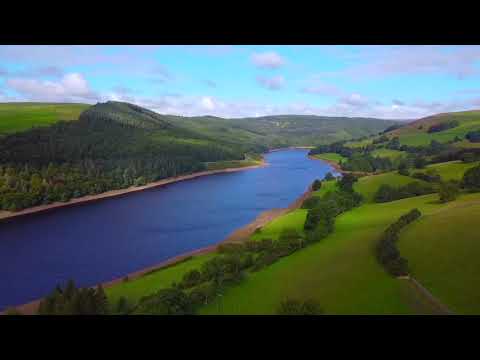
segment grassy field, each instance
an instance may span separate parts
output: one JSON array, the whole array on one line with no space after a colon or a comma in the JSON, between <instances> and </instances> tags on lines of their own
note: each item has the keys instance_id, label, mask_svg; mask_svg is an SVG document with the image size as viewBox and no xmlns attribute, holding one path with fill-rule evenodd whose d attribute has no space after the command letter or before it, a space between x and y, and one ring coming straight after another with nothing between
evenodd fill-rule
<instances>
[{"instance_id":1,"label":"grassy field","mask_svg":"<svg viewBox=\"0 0 480 360\"><path fill-rule=\"evenodd\" d=\"M457 136L463 139L468 132L472 130L476 130L480 129L480 111L465 111L445 114L441 114L422 119L389 133L389 137L398 136L401 144L416 146L424 145L428 145L432 140L436 140L440 142L446 142L452 140ZM453 120L459 121L460 125L454 128L439 132L433 133L427 133L428 130L431 125L445 122Z\"/></svg>"},{"instance_id":2,"label":"grassy field","mask_svg":"<svg viewBox=\"0 0 480 360\"><path fill-rule=\"evenodd\" d=\"M27 130L35 126L47 126L52 124L61 120L75 120L79 118L80 113L90 106L86 104L76 104L36 103L0 103L0 134L5 134Z\"/></svg>"},{"instance_id":3,"label":"grassy field","mask_svg":"<svg viewBox=\"0 0 480 360\"><path fill-rule=\"evenodd\" d=\"M336 163L340 163L342 161L346 160L346 158L339 154L335 153L321 153L323 154L319 154L312 156L314 157L322 160L326 160L331 161Z\"/></svg>"},{"instance_id":4,"label":"grassy field","mask_svg":"<svg viewBox=\"0 0 480 360\"><path fill-rule=\"evenodd\" d=\"M402 151L383 148L380 148L375 150L370 154L375 157L389 158L393 161L403 157L406 156L406 153Z\"/></svg>"},{"instance_id":5,"label":"grassy field","mask_svg":"<svg viewBox=\"0 0 480 360\"><path fill-rule=\"evenodd\" d=\"M280 302L288 297L303 299L312 298L318 300L327 314L400 314L417 313L417 307L413 306L414 296L407 283L388 276L378 264L374 256L373 249L382 231L399 217L413 208L418 208L425 213L430 213L445 206L437 203L437 195L429 195L381 204L366 204L338 217L334 233L320 242L283 259L259 272L253 273L242 283L234 287L227 289L223 297L201 309L202 314L272 314Z\"/></svg>"},{"instance_id":6,"label":"grassy field","mask_svg":"<svg viewBox=\"0 0 480 360\"><path fill-rule=\"evenodd\" d=\"M374 194L375 194L381 184L387 184L392 186L397 187L405 185L414 181L420 181L422 180L412 179L411 177L400 175L395 171L382 174L362 177L354 184L354 189L365 197L366 202L370 202L373 201Z\"/></svg>"},{"instance_id":7,"label":"grassy field","mask_svg":"<svg viewBox=\"0 0 480 360\"><path fill-rule=\"evenodd\" d=\"M441 207L437 210L430 213L408 227L402 232L399 244L400 253L409 261L413 276L453 311L460 314L480 314L480 286L478 282L480 275L480 239L476 230L480 216L480 194L470 194L462 196L459 200Z\"/></svg>"},{"instance_id":8,"label":"grassy field","mask_svg":"<svg viewBox=\"0 0 480 360\"><path fill-rule=\"evenodd\" d=\"M110 304L117 304L120 297L124 296L129 302L134 303L138 301L141 297L155 292L160 289L170 287L173 282L179 282L182 278L184 274L193 269L198 269L206 261L213 257L215 255L211 253L209 254L195 256L189 260L180 263L176 265L147 274L137 279L125 282L119 283L105 289L106 294L109 300Z\"/></svg>"},{"instance_id":9,"label":"grassy field","mask_svg":"<svg viewBox=\"0 0 480 360\"><path fill-rule=\"evenodd\" d=\"M465 163L461 161L450 161L450 162L428 165L426 169L435 169L438 173L441 176L442 180L461 180L464 174L467 170L480 164L478 162L470 163Z\"/></svg>"},{"instance_id":10,"label":"grassy field","mask_svg":"<svg viewBox=\"0 0 480 360\"><path fill-rule=\"evenodd\" d=\"M369 138L361 141L353 141L347 142L346 141L345 146L352 148L357 148L364 147L368 145L372 144L373 138Z\"/></svg>"},{"instance_id":11,"label":"grassy field","mask_svg":"<svg viewBox=\"0 0 480 360\"><path fill-rule=\"evenodd\" d=\"M480 216L480 194L464 194L456 201L445 204L439 204L437 193L386 203L367 203L337 217L334 233L319 242L280 260L267 268L250 274L240 284L227 288L224 294L208 305L200 308L200 314L273 314L280 302L287 298L307 299L311 298L317 300L327 314L398 314L433 313L432 309L423 301L407 282L390 277L377 262L374 255L374 247L385 228L413 208L418 208L424 216L417 222L407 227L401 235L401 252L411 263L414 276L436 296L456 312L463 313L479 313L480 292L475 289L475 281L480 274L480 267L475 265L480 251L471 225ZM129 282L118 284L106 290L109 300L114 303L123 295L132 302L161 288L168 287L174 281L179 281L185 272L198 267L214 254L207 254ZM253 239L268 238L277 239L283 229L290 227L302 232L307 210L297 209L273 221L256 234ZM363 177L354 185L368 200L383 182L401 186L413 179L392 173ZM335 188L334 181L325 182L313 195L320 196ZM445 164L445 169L457 164Z\"/></svg>"}]
</instances>

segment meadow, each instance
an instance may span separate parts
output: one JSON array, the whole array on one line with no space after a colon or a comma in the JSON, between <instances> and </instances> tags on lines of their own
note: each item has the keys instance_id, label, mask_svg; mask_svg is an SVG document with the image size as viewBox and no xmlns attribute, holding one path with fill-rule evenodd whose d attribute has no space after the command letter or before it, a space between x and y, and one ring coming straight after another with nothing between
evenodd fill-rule
<instances>
[{"instance_id":1,"label":"meadow","mask_svg":"<svg viewBox=\"0 0 480 360\"><path fill-rule=\"evenodd\" d=\"M91 106L86 104L50 103L0 103L0 134L5 134L24 131L33 127L46 126L53 124L61 120L77 120L81 112Z\"/></svg>"},{"instance_id":2,"label":"meadow","mask_svg":"<svg viewBox=\"0 0 480 360\"><path fill-rule=\"evenodd\" d=\"M454 312L460 314L480 314L480 288L477 283L480 276L480 264L478 260L480 256L480 243L478 234L475 229L480 217L480 194L469 194L463 196L458 200L426 214L416 222L407 227L401 235L398 246L403 257L408 259L412 275L436 297L449 307Z\"/></svg>"},{"instance_id":3,"label":"meadow","mask_svg":"<svg viewBox=\"0 0 480 360\"><path fill-rule=\"evenodd\" d=\"M339 154L335 153L321 153L323 154L314 155L313 157L321 160L325 160L333 162L338 164L339 163L345 160L346 160L346 158Z\"/></svg>"}]
</instances>

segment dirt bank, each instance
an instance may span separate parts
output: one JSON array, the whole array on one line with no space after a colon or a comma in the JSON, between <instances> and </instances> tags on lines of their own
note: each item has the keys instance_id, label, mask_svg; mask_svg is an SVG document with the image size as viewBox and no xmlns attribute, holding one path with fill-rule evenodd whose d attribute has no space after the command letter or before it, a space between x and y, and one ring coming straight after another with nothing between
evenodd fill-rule
<instances>
[{"instance_id":1,"label":"dirt bank","mask_svg":"<svg viewBox=\"0 0 480 360\"><path fill-rule=\"evenodd\" d=\"M79 198L72 199L67 202L58 202L46 205L42 205L29 208L16 212L4 211L0 211L0 221L6 219L27 215L64 207L72 206L100 200L108 198L115 197L162 186L178 182L215 174L233 172L263 167L269 165L263 160L261 164L257 165L235 168L231 168L216 170L204 171L182 176L168 178L142 186L126 188L127 189L112 190L100 194L84 196Z\"/></svg>"},{"instance_id":2,"label":"dirt bank","mask_svg":"<svg viewBox=\"0 0 480 360\"><path fill-rule=\"evenodd\" d=\"M283 215L300 207L304 200L310 196L312 192L310 186L307 191L286 208L278 208L265 211L258 215L254 221L234 231L222 241L220 243L181 254L157 264L126 275L107 282L101 283L104 288L120 283L127 277L130 281L138 278L152 271L157 270L181 261L189 257L210 253L215 251L220 244L228 242L237 242L245 240L259 227L263 227L270 222ZM16 307L17 310L26 315L32 315L37 312L41 299L22 305Z\"/></svg>"}]
</instances>

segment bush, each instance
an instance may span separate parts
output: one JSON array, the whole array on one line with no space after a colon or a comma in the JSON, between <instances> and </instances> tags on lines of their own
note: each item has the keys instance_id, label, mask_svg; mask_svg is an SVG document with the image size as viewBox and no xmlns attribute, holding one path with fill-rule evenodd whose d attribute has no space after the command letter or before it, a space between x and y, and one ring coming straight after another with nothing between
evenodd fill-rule
<instances>
[{"instance_id":1,"label":"bush","mask_svg":"<svg viewBox=\"0 0 480 360\"><path fill-rule=\"evenodd\" d=\"M434 191L432 186L415 181L399 188L395 188L387 184L382 184L377 191L374 196L374 201L378 203L388 202L410 197L419 196L433 193Z\"/></svg>"},{"instance_id":2,"label":"bush","mask_svg":"<svg viewBox=\"0 0 480 360\"><path fill-rule=\"evenodd\" d=\"M417 157L416 159L415 157L414 164L415 168L420 169L425 168L425 167L427 163L426 159L422 157Z\"/></svg>"},{"instance_id":3,"label":"bush","mask_svg":"<svg viewBox=\"0 0 480 360\"><path fill-rule=\"evenodd\" d=\"M471 131L467 133L465 137L471 142L473 143L477 143L480 142L480 130L475 130L477 131Z\"/></svg>"},{"instance_id":4,"label":"bush","mask_svg":"<svg viewBox=\"0 0 480 360\"><path fill-rule=\"evenodd\" d=\"M161 315L184 315L193 314L192 304L188 296L182 290L174 288L169 288L160 290L154 294L142 298L134 312L136 314Z\"/></svg>"},{"instance_id":5,"label":"bush","mask_svg":"<svg viewBox=\"0 0 480 360\"><path fill-rule=\"evenodd\" d=\"M291 299L287 299L281 303L276 313L279 315L319 315L323 314L323 311L318 303L314 300L307 300L303 302L296 300Z\"/></svg>"},{"instance_id":6,"label":"bush","mask_svg":"<svg viewBox=\"0 0 480 360\"><path fill-rule=\"evenodd\" d=\"M459 193L459 187L457 183L452 181L448 182L446 182L441 184L439 190L439 196L440 202L444 203L455 200L457 197Z\"/></svg>"},{"instance_id":7,"label":"bush","mask_svg":"<svg viewBox=\"0 0 480 360\"><path fill-rule=\"evenodd\" d=\"M428 129L428 133L440 132L443 131L459 126L459 122L455 120L451 121L433 125Z\"/></svg>"},{"instance_id":8,"label":"bush","mask_svg":"<svg viewBox=\"0 0 480 360\"><path fill-rule=\"evenodd\" d=\"M316 179L313 183L312 186L312 190L315 191L319 190L321 188L322 184L321 180Z\"/></svg>"},{"instance_id":9,"label":"bush","mask_svg":"<svg viewBox=\"0 0 480 360\"><path fill-rule=\"evenodd\" d=\"M338 186L339 186L341 190L351 192L353 191L353 184L358 181L358 178L352 174L348 173L347 172L338 182Z\"/></svg>"},{"instance_id":10,"label":"bush","mask_svg":"<svg viewBox=\"0 0 480 360\"><path fill-rule=\"evenodd\" d=\"M327 181L334 180L335 178L332 174L331 172L327 172L327 174L326 174L324 179Z\"/></svg>"},{"instance_id":11,"label":"bush","mask_svg":"<svg viewBox=\"0 0 480 360\"><path fill-rule=\"evenodd\" d=\"M412 177L415 178L428 182L437 183L441 181L441 177L440 176L435 170L431 169L424 173L422 172L418 172L413 174Z\"/></svg>"},{"instance_id":12,"label":"bush","mask_svg":"<svg viewBox=\"0 0 480 360\"><path fill-rule=\"evenodd\" d=\"M476 166L476 167L470 169L466 171L463 177L462 183L464 187L470 190L476 191L480 191L480 166Z\"/></svg>"}]
</instances>

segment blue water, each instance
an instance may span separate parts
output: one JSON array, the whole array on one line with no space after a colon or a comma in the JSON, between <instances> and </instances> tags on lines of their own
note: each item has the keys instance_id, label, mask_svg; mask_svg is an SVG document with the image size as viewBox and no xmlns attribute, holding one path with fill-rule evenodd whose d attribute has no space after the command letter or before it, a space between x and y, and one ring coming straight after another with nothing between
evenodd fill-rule
<instances>
[{"instance_id":1,"label":"blue water","mask_svg":"<svg viewBox=\"0 0 480 360\"><path fill-rule=\"evenodd\" d=\"M308 159L306 150L297 149L273 152L266 155L267 167L203 177L106 200L26 216L0 223L0 310L7 306L25 303L46 295L59 283L64 283L72 277L79 286L89 286L123 276L128 273L150 266L182 253L218 243L236 229L251 222L264 210L288 206L305 191L314 179L320 178L333 169L325 162Z\"/></svg>"}]
</instances>

